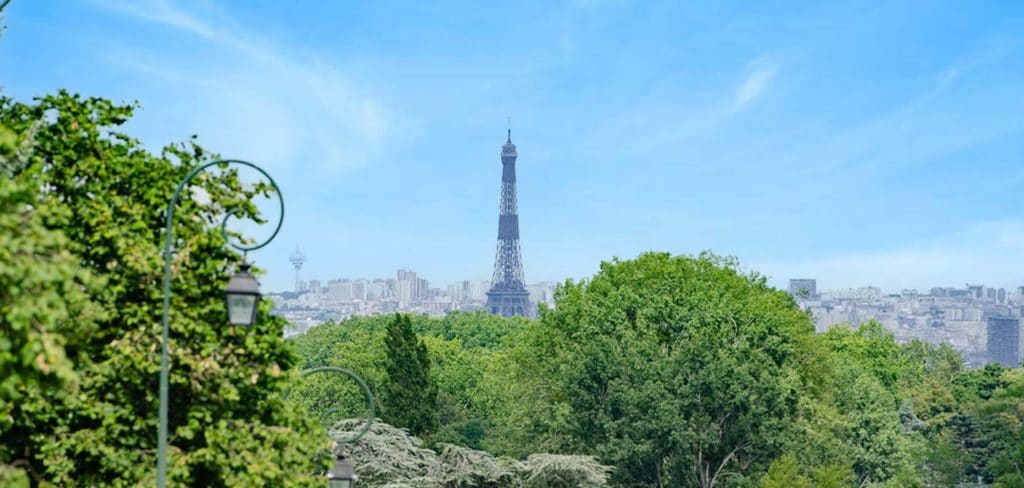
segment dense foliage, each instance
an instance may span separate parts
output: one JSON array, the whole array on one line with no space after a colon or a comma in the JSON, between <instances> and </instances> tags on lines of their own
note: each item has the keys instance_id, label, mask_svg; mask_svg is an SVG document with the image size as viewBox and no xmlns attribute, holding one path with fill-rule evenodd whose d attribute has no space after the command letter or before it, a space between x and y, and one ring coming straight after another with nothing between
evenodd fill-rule
<instances>
[{"instance_id":1,"label":"dense foliage","mask_svg":"<svg viewBox=\"0 0 1024 488\"><path fill-rule=\"evenodd\" d=\"M437 429L425 437L430 443L445 442L479 449L490 428L492 413L489 409L497 404L496 392L502 388L495 358L505 349L506 337L515 336L529 321L521 318L506 319L481 312L455 313L437 319L420 315L404 316L425 346L430 363L428 371L436 396ZM385 413L394 408L387 399L390 379L387 369L389 360L385 341L388 325L394 321L393 316L353 317L341 323L329 323L313 328L294 341L304 369L322 366L340 366L352 369L365 379L378 398ZM323 375L298 383L290 397L307 407L317 417L329 423L346 418L366 416L365 398L355 383L344 377Z\"/></svg>"},{"instance_id":2,"label":"dense foliage","mask_svg":"<svg viewBox=\"0 0 1024 488\"><path fill-rule=\"evenodd\" d=\"M408 316L397 314L388 325L385 340L387 380L384 385L382 397L388 406L382 416L385 420L398 427L407 429L416 436L431 432L437 427L437 398L436 389L430 374L430 366L426 347L423 342L416 337Z\"/></svg>"},{"instance_id":3,"label":"dense foliage","mask_svg":"<svg viewBox=\"0 0 1024 488\"><path fill-rule=\"evenodd\" d=\"M950 347L916 341L901 345L877 322L854 327L838 325L823 334L814 334L811 320L787 294L768 287L760 275L739 273L737 262L709 254L687 257L650 253L633 260L608 262L590 281L564 283L557 292L555 310L542 309L539 320L508 319L481 313L456 313L440 318L411 316L411 326L426 346L438 398L439 430L423 439L435 454L456 445L520 459L542 452L591 455L610 467L613 486L764 486L768 487L951 486L981 483L997 486L1024 486L1019 469L1024 463L1024 373L995 365L965 370L961 356ZM305 366L338 365L354 368L379 392L389 389L384 340L389 317L359 317L316 327L294 341ZM366 415L357 386L325 379L297 388L297 398L315 412L330 412L330 420Z\"/></svg>"},{"instance_id":4,"label":"dense foliage","mask_svg":"<svg viewBox=\"0 0 1024 488\"><path fill-rule=\"evenodd\" d=\"M801 360L814 328L787 295L766 286L762 278L736 274L732 263L707 255L697 259L673 258L665 254L648 254L635 261L605 263L599 274L587 283L570 283L558 290L558 309L544 312L530 341L541 346L517 362L530 389L555 388L555 407L565 412L565 423L552 432L567 436L563 449L590 450L619 468L615 477L622 482L675 486L683 485L714 486L726 477L737 479L776 456L787 427L796 415ZM554 383L534 383L531 378L555 379Z\"/></svg>"},{"instance_id":5,"label":"dense foliage","mask_svg":"<svg viewBox=\"0 0 1024 488\"><path fill-rule=\"evenodd\" d=\"M0 99L2 161L0 189L0 317L0 463L45 484L121 486L153 483L155 475L163 230L165 210L177 182L190 170L213 156L193 143L171 146L155 156L117 129L132 115L133 107L61 92L29 104ZM282 338L283 320L269 316L265 304L254 327L249 332L227 328L221 290L241 257L227 248L218 227L225 208L236 208L249 218L259 218L253 199L267 194L266 185L243 185L234 171L226 169L202 174L194 184L205 191L208 199L182 198L176 212L171 325L170 482L195 486L234 486L254 484L281 486L317 484L322 467L315 454L327 446L323 430L279 399L296 357Z\"/></svg>"}]
</instances>

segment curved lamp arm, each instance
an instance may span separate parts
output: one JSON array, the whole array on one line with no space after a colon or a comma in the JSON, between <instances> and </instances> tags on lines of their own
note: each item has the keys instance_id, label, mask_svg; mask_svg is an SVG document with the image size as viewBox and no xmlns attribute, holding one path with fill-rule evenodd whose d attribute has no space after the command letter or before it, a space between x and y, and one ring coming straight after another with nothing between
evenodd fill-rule
<instances>
[{"instance_id":1,"label":"curved lamp arm","mask_svg":"<svg viewBox=\"0 0 1024 488\"><path fill-rule=\"evenodd\" d=\"M238 213L236 210L228 211L221 225L221 232L228 244L237 249L246 252L264 247L278 234L284 219L284 206L283 197L277 184L266 171L252 163L240 160L218 160L200 165L188 173L179 183L167 208L164 247L163 313L162 322L162 340L159 414L157 487L162 488L166 487L167 469L167 449L169 370L168 361L169 323L169 312L171 292L171 265L173 240L173 219L176 206L184 189L196 175L210 166L232 164L237 164L249 167L258 171L269 181L280 202L280 214L273 233L265 241L249 246L232 243L227 234L226 225L229 218Z\"/></svg>"},{"instance_id":2,"label":"curved lamp arm","mask_svg":"<svg viewBox=\"0 0 1024 488\"><path fill-rule=\"evenodd\" d=\"M354 379L366 395L368 411L368 415L366 423L354 436L347 438L335 441L338 445L345 444L354 443L367 433L376 417L375 398L364 380L357 374L353 371L346 368L332 366L318 367L305 370L300 373L300 379L315 373L328 372L342 373ZM287 398L290 389L285 391L284 398Z\"/></svg>"}]
</instances>

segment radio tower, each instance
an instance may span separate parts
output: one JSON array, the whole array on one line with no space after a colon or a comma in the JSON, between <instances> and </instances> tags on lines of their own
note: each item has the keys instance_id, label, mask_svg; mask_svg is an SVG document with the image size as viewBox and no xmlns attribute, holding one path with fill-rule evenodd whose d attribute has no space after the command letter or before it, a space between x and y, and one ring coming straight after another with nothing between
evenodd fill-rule
<instances>
[{"instance_id":1,"label":"radio tower","mask_svg":"<svg viewBox=\"0 0 1024 488\"><path fill-rule=\"evenodd\" d=\"M300 270L306 261L306 257L299 249L297 245L295 252L290 255L289 259L295 270L295 291L298 292L302 291L302 284L300 276Z\"/></svg>"},{"instance_id":2,"label":"radio tower","mask_svg":"<svg viewBox=\"0 0 1024 488\"><path fill-rule=\"evenodd\" d=\"M490 289L487 293L487 307L490 313L510 317L516 315L532 317L534 311L529 301L529 295L525 288L523 273L518 221L515 165L517 158L516 146L512 143L509 128L507 141L502 149L501 158L503 166L497 246L494 270Z\"/></svg>"}]
</instances>

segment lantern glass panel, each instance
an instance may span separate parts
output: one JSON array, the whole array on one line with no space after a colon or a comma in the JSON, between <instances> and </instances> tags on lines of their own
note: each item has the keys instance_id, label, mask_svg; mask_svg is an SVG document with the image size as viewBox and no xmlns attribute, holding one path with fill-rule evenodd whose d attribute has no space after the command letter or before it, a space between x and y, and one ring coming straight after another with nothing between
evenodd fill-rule
<instances>
[{"instance_id":1,"label":"lantern glass panel","mask_svg":"<svg viewBox=\"0 0 1024 488\"><path fill-rule=\"evenodd\" d=\"M257 302L257 296L253 295L233 294L227 295L227 303L229 323L233 325L239 325L248 326L252 325L255 314Z\"/></svg>"}]
</instances>

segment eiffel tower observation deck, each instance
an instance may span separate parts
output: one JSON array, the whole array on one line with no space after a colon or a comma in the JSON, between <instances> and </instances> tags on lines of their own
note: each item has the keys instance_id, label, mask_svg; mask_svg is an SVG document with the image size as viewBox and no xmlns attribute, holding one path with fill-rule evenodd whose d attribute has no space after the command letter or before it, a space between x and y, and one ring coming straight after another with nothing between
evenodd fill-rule
<instances>
[{"instance_id":1,"label":"eiffel tower observation deck","mask_svg":"<svg viewBox=\"0 0 1024 488\"><path fill-rule=\"evenodd\" d=\"M523 273L518 221L515 165L517 158L516 146L511 142L511 131L509 128L507 141L502 149L501 158L503 167L498 228L498 238L493 276L490 289L487 293L487 308L490 313L508 317L518 315L530 317L534 316L535 310L529 300L529 294L526 289Z\"/></svg>"}]
</instances>

